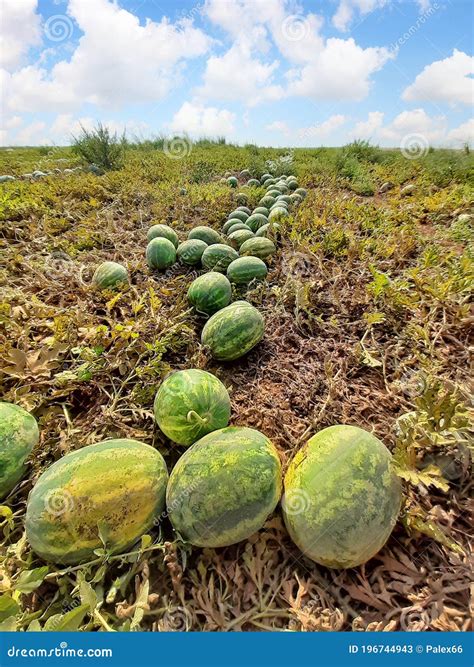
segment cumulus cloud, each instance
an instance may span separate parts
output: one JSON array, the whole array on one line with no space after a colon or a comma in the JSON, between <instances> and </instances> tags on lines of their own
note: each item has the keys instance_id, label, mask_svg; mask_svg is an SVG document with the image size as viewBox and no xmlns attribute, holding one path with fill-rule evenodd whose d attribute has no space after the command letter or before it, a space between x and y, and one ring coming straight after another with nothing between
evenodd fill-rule
<instances>
[{"instance_id":1,"label":"cumulus cloud","mask_svg":"<svg viewBox=\"0 0 474 667\"><path fill-rule=\"evenodd\" d=\"M452 56L442 60L436 61L425 67L421 73L416 77L414 82L403 91L402 98L407 101L419 101L442 102L452 105L459 103L472 105L474 101L474 83L472 77L474 73L474 57L469 56L465 53L454 49Z\"/></svg>"},{"instance_id":2,"label":"cumulus cloud","mask_svg":"<svg viewBox=\"0 0 474 667\"><path fill-rule=\"evenodd\" d=\"M458 147L463 145L467 143L471 145L474 144L474 119L470 119L459 126L449 131L447 135L447 142L451 145Z\"/></svg>"},{"instance_id":3,"label":"cumulus cloud","mask_svg":"<svg viewBox=\"0 0 474 667\"><path fill-rule=\"evenodd\" d=\"M174 132L181 133L185 133L196 136L226 136L232 134L235 130L235 123L236 115L225 109L220 109L213 107L206 107L197 103L185 102L174 116L170 124L170 129Z\"/></svg>"},{"instance_id":4,"label":"cumulus cloud","mask_svg":"<svg viewBox=\"0 0 474 667\"><path fill-rule=\"evenodd\" d=\"M301 138L316 138L320 140L328 138L335 130L343 125L347 120L345 116L341 114L336 114L331 116L326 120L320 123L308 127L300 128L297 135Z\"/></svg>"},{"instance_id":5,"label":"cumulus cloud","mask_svg":"<svg viewBox=\"0 0 474 667\"><path fill-rule=\"evenodd\" d=\"M375 111L373 112L369 112L368 117L366 121L360 121L356 123L352 131L353 138L358 139L365 139L367 140L372 138L377 135L378 130L382 127L384 118L384 112Z\"/></svg>"},{"instance_id":6,"label":"cumulus cloud","mask_svg":"<svg viewBox=\"0 0 474 667\"><path fill-rule=\"evenodd\" d=\"M104 108L118 108L124 104L156 101L164 97L179 80L181 69L186 60L200 56L207 52L212 40L202 31L194 27L190 18L173 24L165 17L159 22L148 21L142 26L137 16L108 0L94 0L94 12L90 11L90 6L82 0L69 0L68 13L79 26L83 34L70 59L58 62L50 72L43 67L31 65L4 77L7 103L12 111L46 111L53 108L63 112L72 111L85 103L94 104Z\"/></svg>"},{"instance_id":7,"label":"cumulus cloud","mask_svg":"<svg viewBox=\"0 0 474 667\"><path fill-rule=\"evenodd\" d=\"M338 6L337 10L332 19L333 24L339 31L347 31L351 23L356 15L364 16L372 12L376 9L382 8L387 4L388 0L341 0Z\"/></svg>"},{"instance_id":8,"label":"cumulus cloud","mask_svg":"<svg viewBox=\"0 0 474 667\"><path fill-rule=\"evenodd\" d=\"M0 66L10 71L20 65L31 47L41 43L41 22L40 17L37 13L37 0L2 0L1 7L2 16L1 21L0 50Z\"/></svg>"}]
</instances>

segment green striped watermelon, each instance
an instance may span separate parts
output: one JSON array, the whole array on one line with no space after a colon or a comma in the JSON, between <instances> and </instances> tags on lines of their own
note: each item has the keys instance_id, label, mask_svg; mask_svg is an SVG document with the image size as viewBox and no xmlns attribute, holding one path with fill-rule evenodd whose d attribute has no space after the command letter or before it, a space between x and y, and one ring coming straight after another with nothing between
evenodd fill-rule
<instances>
[{"instance_id":1,"label":"green striped watermelon","mask_svg":"<svg viewBox=\"0 0 474 667\"><path fill-rule=\"evenodd\" d=\"M273 197L266 195L259 201L259 205L260 207L264 207L268 209L275 203L276 199Z\"/></svg>"},{"instance_id":2,"label":"green striped watermelon","mask_svg":"<svg viewBox=\"0 0 474 667\"><path fill-rule=\"evenodd\" d=\"M281 227L276 223L268 223L262 227L257 230L255 236L260 237L265 237L270 239L275 242L277 240L281 237Z\"/></svg>"},{"instance_id":3,"label":"green striped watermelon","mask_svg":"<svg viewBox=\"0 0 474 667\"><path fill-rule=\"evenodd\" d=\"M231 283L240 284L248 284L254 280L263 280L267 274L267 268L264 262L260 259L256 257L240 257L232 262L227 269L227 276Z\"/></svg>"},{"instance_id":4,"label":"green striped watermelon","mask_svg":"<svg viewBox=\"0 0 474 667\"><path fill-rule=\"evenodd\" d=\"M231 187L236 188L238 184L238 182L237 178L231 176L227 178L227 182Z\"/></svg>"},{"instance_id":5,"label":"green striped watermelon","mask_svg":"<svg viewBox=\"0 0 474 667\"><path fill-rule=\"evenodd\" d=\"M197 239L189 239L179 245L177 249L177 257L180 262L190 266L194 266L200 263L203 252L208 246L204 241Z\"/></svg>"},{"instance_id":6,"label":"green striped watermelon","mask_svg":"<svg viewBox=\"0 0 474 667\"><path fill-rule=\"evenodd\" d=\"M214 272L209 272L195 279L191 284L188 290L187 295L189 302L195 307L196 311L202 314L211 315L230 304L232 296L232 289L229 281L222 273Z\"/></svg>"},{"instance_id":7,"label":"green striped watermelon","mask_svg":"<svg viewBox=\"0 0 474 667\"><path fill-rule=\"evenodd\" d=\"M275 244L268 238L257 236L244 242L240 248L240 256L249 255L263 259L270 257L276 250Z\"/></svg>"},{"instance_id":8,"label":"green striped watermelon","mask_svg":"<svg viewBox=\"0 0 474 667\"><path fill-rule=\"evenodd\" d=\"M242 221L240 222L245 222L249 216L250 215L241 210L235 210L229 214L228 219L228 220L232 219L236 219Z\"/></svg>"},{"instance_id":9,"label":"green striped watermelon","mask_svg":"<svg viewBox=\"0 0 474 667\"><path fill-rule=\"evenodd\" d=\"M215 245L208 246L204 252L201 259L203 267L209 270L225 273L229 264L239 256L236 250L228 245L222 244L213 244Z\"/></svg>"},{"instance_id":10,"label":"green striped watermelon","mask_svg":"<svg viewBox=\"0 0 474 667\"><path fill-rule=\"evenodd\" d=\"M307 195L307 190L303 188L298 188L294 190L294 193L299 195L304 199Z\"/></svg>"},{"instance_id":11,"label":"green striped watermelon","mask_svg":"<svg viewBox=\"0 0 474 667\"><path fill-rule=\"evenodd\" d=\"M243 230L252 231L248 225L245 223L237 222L229 228L227 232L228 236L234 232L239 230Z\"/></svg>"},{"instance_id":12,"label":"green striped watermelon","mask_svg":"<svg viewBox=\"0 0 474 667\"><path fill-rule=\"evenodd\" d=\"M268 222L276 222L280 221L285 218L289 215L287 208L283 206L279 206L274 208L270 211Z\"/></svg>"},{"instance_id":13,"label":"green striped watermelon","mask_svg":"<svg viewBox=\"0 0 474 667\"><path fill-rule=\"evenodd\" d=\"M231 218L225 222L223 226L222 230L224 234L228 234L230 228L235 225L238 224L245 224L247 223L243 223L240 219L236 218Z\"/></svg>"},{"instance_id":14,"label":"green striped watermelon","mask_svg":"<svg viewBox=\"0 0 474 667\"><path fill-rule=\"evenodd\" d=\"M170 227L166 225L162 224L156 224L149 228L147 235L147 241L149 242L155 238L166 238L177 248L179 244L179 240L178 236L174 230Z\"/></svg>"},{"instance_id":15,"label":"green striped watermelon","mask_svg":"<svg viewBox=\"0 0 474 667\"><path fill-rule=\"evenodd\" d=\"M152 269L165 270L174 264L176 260L176 249L172 242L163 237L157 237L150 241L146 249L146 255L148 266Z\"/></svg>"},{"instance_id":16,"label":"green striped watermelon","mask_svg":"<svg viewBox=\"0 0 474 667\"><path fill-rule=\"evenodd\" d=\"M250 216L246 222L249 228L254 232L256 232L258 228L269 222L266 216L258 213L255 213Z\"/></svg>"},{"instance_id":17,"label":"green striped watermelon","mask_svg":"<svg viewBox=\"0 0 474 667\"><path fill-rule=\"evenodd\" d=\"M251 213L251 210L246 206L240 206L238 207L237 207L236 211L242 211L248 215L249 217Z\"/></svg>"},{"instance_id":18,"label":"green striped watermelon","mask_svg":"<svg viewBox=\"0 0 474 667\"><path fill-rule=\"evenodd\" d=\"M248 302L238 301L217 312L207 321L203 329L201 337L202 345L208 347L214 359L228 361L237 359L243 356L259 343L264 334L264 320L260 312Z\"/></svg>"},{"instance_id":19,"label":"green striped watermelon","mask_svg":"<svg viewBox=\"0 0 474 667\"><path fill-rule=\"evenodd\" d=\"M269 213L269 209L265 207L261 206L259 206L254 209L252 213L255 214L261 214L268 218Z\"/></svg>"},{"instance_id":20,"label":"green striped watermelon","mask_svg":"<svg viewBox=\"0 0 474 667\"><path fill-rule=\"evenodd\" d=\"M208 245L216 244L222 242L221 236L213 229L209 227L205 226L197 226L190 231L188 235L188 239L198 239L204 241Z\"/></svg>"},{"instance_id":21,"label":"green striped watermelon","mask_svg":"<svg viewBox=\"0 0 474 667\"><path fill-rule=\"evenodd\" d=\"M260 183L257 179L250 179L249 181L248 179L247 185L250 187L260 187L261 184Z\"/></svg>"},{"instance_id":22,"label":"green striped watermelon","mask_svg":"<svg viewBox=\"0 0 474 667\"><path fill-rule=\"evenodd\" d=\"M228 239L229 244L234 248L238 250L243 243L250 238L254 238L254 233L249 229L239 229L229 234Z\"/></svg>"},{"instance_id":23,"label":"green striped watermelon","mask_svg":"<svg viewBox=\"0 0 474 667\"><path fill-rule=\"evenodd\" d=\"M192 444L208 433L226 427L229 421L231 412L231 405L229 395L225 386L217 377L205 371L197 369L177 371L165 379L157 392L154 404L154 413L156 421L161 430L169 439L178 444L188 446Z\"/></svg>"},{"instance_id":24,"label":"green striped watermelon","mask_svg":"<svg viewBox=\"0 0 474 667\"><path fill-rule=\"evenodd\" d=\"M95 558L94 551L105 547L109 553L123 553L152 527L156 517L163 511L168 474L164 459L156 449L139 441L124 439L117 439L90 445L66 455L52 465L40 476L28 498L25 526L27 538L33 550L45 560L63 564L75 564Z\"/></svg>"},{"instance_id":25,"label":"green striped watermelon","mask_svg":"<svg viewBox=\"0 0 474 667\"><path fill-rule=\"evenodd\" d=\"M17 405L0 401L0 499L4 498L16 485L22 478L26 471L25 462L32 450L37 445L39 438L39 432L37 423L34 417L21 407Z\"/></svg>"},{"instance_id":26,"label":"green striped watermelon","mask_svg":"<svg viewBox=\"0 0 474 667\"><path fill-rule=\"evenodd\" d=\"M267 437L254 429L243 427L227 427L207 435L190 447L177 462L171 474L167 490L167 510L173 527L184 540L198 547L223 547L242 541L261 528L278 503L281 492L281 466L277 450Z\"/></svg>"},{"instance_id":27,"label":"green striped watermelon","mask_svg":"<svg viewBox=\"0 0 474 667\"><path fill-rule=\"evenodd\" d=\"M306 555L317 563L334 568L356 567L370 559L382 548L395 525L401 504L401 489L399 480L392 469L390 452L375 436L355 426L337 425L325 429L313 436L291 461L285 479L285 493L282 504L284 519L291 538Z\"/></svg>"},{"instance_id":28,"label":"green striped watermelon","mask_svg":"<svg viewBox=\"0 0 474 667\"><path fill-rule=\"evenodd\" d=\"M127 269L122 265L116 262L110 261L106 261L99 265L95 271L92 280L93 284L102 289L110 289L126 285L129 281Z\"/></svg>"}]
</instances>

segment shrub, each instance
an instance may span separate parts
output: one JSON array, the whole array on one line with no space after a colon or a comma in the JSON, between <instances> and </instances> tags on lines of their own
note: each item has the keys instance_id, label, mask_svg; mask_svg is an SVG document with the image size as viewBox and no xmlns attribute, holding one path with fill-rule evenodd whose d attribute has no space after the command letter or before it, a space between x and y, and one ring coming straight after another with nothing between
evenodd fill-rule
<instances>
[{"instance_id":1,"label":"shrub","mask_svg":"<svg viewBox=\"0 0 474 667\"><path fill-rule=\"evenodd\" d=\"M111 134L108 128L99 123L94 129L88 130L81 126L81 134L77 137L73 136L73 143L72 148L73 152L81 157L86 163L95 165L104 171L120 169L123 165L126 145L125 133L119 138L116 133Z\"/></svg>"}]
</instances>

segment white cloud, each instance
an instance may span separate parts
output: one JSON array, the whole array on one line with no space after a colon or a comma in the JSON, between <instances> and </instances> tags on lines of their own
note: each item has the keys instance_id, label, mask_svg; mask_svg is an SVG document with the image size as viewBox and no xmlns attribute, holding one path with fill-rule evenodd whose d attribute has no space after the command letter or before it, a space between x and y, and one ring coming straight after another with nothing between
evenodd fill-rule
<instances>
[{"instance_id":1,"label":"white cloud","mask_svg":"<svg viewBox=\"0 0 474 667\"><path fill-rule=\"evenodd\" d=\"M387 49L378 47L365 49L357 45L353 39L343 40L335 38L327 39L325 47L319 54L315 54L313 60L302 68L300 72L294 75L289 87L289 92L295 95L300 95L316 99L360 100L367 96L370 88L370 78L372 74L381 69L386 62L394 56Z\"/></svg>"},{"instance_id":2,"label":"white cloud","mask_svg":"<svg viewBox=\"0 0 474 667\"><path fill-rule=\"evenodd\" d=\"M430 144L443 145L447 143L447 120L445 116L431 116L423 109L419 108L414 110L407 110L400 113L388 124L383 125L384 116L383 112L370 112L366 121L359 121L348 133L348 139L369 139L373 142L392 147L400 146L404 140L414 135L420 136L426 145Z\"/></svg>"},{"instance_id":3,"label":"white cloud","mask_svg":"<svg viewBox=\"0 0 474 667\"><path fill-rule=\"evenodd\" d=\"M1 9L0 62L0 67L10 70L21 64L30 47L37 45L41 42L41 27L40 16L36 13L37 5L37 0L2 0Z\"/></svg>"},{"instance_id":4,"label":"white cloud","mask_svg":"<svg viewBox=\"0 0 474 667\"><path fill-rule=\"evenodd\" d=\"M90 11L90 5L82 0L69 0L68 13L84 33L70 59L58 62L50 72L40 66L28 66L9 76L5 76L7 104L12 111L47 111L53 108L63 112L72 111L85 103L95 104L101 107L116 108L131 102L137 103L157 101L166 95L179 80L182 67L185 60L204 55L211 44L211 39L200 30L194 27L191 20L185 19L174 24L165 17L158 23L148 20L141 26L138 17L108 0L94 0L94 12Z\"/></svg>"},{"instance_id":5,"label":"white cloud","mask_svg":"<svg viewBox=\"0 0 474 667\"><path fill-rule=\"evenodd\" d=\"M474 144L474 119L470 119L459 126L449 131L447 135L447 140L450 145L457 147L461 146L465 143Z\"/></svg>"},{"instance_id":6,"label":"white cloud","mask_svg":"<svg viewBox=\"0 0 474 667\"><path fill-rule=\"evenodd\" d=\"M226 136L236 131L234 126L236 115L228 110L211 107L206 107L197 103L185 102L174 116L170 124L170 128L173 132L184 133L195 136L208 136L212 137L221 136Z\"/></svg>"},{"instance_id":7,"label":"white cloud","mask_svg":"<svg viewBox=\"0 0 474 667\"><path fill-rule=\"evenodd\" d=\"M452 55L444 60L436 61L425 67L412 84L405 89L401 98L407 101L417 101L444 102L452 105L459 103L472 105L474 101L474 83L472 77L474 73L474 58L462 52L455 49Z\"/></svg>"},{"instance_id":8,"label":"white cloud","mask_svg":"<svg viewBox=\"0 0 474 667\"><path fill-rule=\"evenodd\" d=\"M24 128L17 133L15 143L18 145L37 145L42 144L47 142L44 139L40 138L46 127L46 123L42 121L35 121L24 127Z\"/></svg>"},{"instance_id":9,"label":"white cloud","mask_svg":"<svg viewBox=\"0 0 474 667\"><path fill-rule=\"evenodd\" d=\"M372 12L376 9L384 7L388 0L341 0L338 6L338 8L332 19L333 24L339 31L347 31L356 14L364 16Z\"/></svg>"},{"instance_id":10,"label":"white cloud","mask_svg":"<svg viewBox=\"0 0 474 667\"><path fill-rule=\"evenodd\" d=\"M280 121L276 120L271 123L266 125L264 129L271 132L276 132L285 134L289 134L291 131L287 123L283 121Z\"/></svg>"},{"instance_id":11,"label":"white cloud","mask_svg":"<svg viewBox=\"0 0 474 667\"><path fill-rule=\"evenodd\" d=\"M208 59L204 77L204 85L195 91L200 97L224 100L240 100L244 105L253 106L267 100L275 100L281 98L284 93L283 88L273 83L273 75L278 66L278 61L266 64L262 62L257 58L253 58L246 45L238 41L222 56L213 56Z\"/></svg>"},{"instance_id":12,"label":"white cloud","mask_svg":"<svg viewBox=\"0 0 474 667\"><path fill-rule=\"evenodd\" d=\"M376 135L378 131L383 125L384 113L377 111L369 112L367 120L356 123L352 131L352 136L356 139L370 139Z\"/></svg>"},{"instance_id":13,"label":"white cloud","mask_svg":"<svg viewBox=\"0 0 474 667\"><path fill-rule=\"evenodd\" d=\"M309 127L301 128L298 132L298 136L301 138L316 138L321 140L329 137L335 130L343 125L347 120L345 116L341 114L335 114L328 118L327 120Z\"/></svg>"}]
</instances>

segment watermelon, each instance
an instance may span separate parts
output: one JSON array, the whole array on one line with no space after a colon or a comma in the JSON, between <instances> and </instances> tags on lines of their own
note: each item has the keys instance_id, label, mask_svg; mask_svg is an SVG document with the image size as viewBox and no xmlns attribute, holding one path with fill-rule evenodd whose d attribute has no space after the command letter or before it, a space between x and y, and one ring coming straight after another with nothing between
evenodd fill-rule
<instances>
[{"instance_id":1,"label":"watermelon","mask_svg":"<svg viewBox=\"0 0 474 667\"><path fill-rule=\"evenodd\" d=\"M197 239L188 239L188 240L180 244L177 249L177 257L180 262L191 266L195 266L201 262L201 258L204 251L208 246L204 241Z\"/></svg>"},{"instance_id":2,"label":"watermelon","mask_svg":"<svg viewBox=\"0 0 474 667\"><path fill-rule=\"evenodd\" d=\"M247 194L243 192L240 192L235 195L236 202L243 205L248 203L248 196ZM249 213L250 215L250 210Z\"/></svg>"},{"instance_id":3,"label":"watermelon","mask_svg":"<svg viewBox=\"0 0 474 667\"><path fill-rule=\"evenodd\" d=\"M294 193L290 195L291 204L298 205L303 201L303 198L299 195L295 193Z\"/></svg>"},{"instance_id":4,"label":"watermelon","mask_svg":"<svg viewBox=\"0 0 474 667\"><path fill-rule=\"evenodd\" d=\"M250 179L247 184L250 187L260 187L260 182L256 179Z\"/></svg>"},{"instance_id":5,"label":"watermelon","mask_svg":"<svg viewBox=\"0 0 474 667\"><path fill-rule=\"evenodd\" d=\"M147 235L147 240L149 243L152 239L161 237L167 239L177 248L179 244L179 240L178 236L174 230L170 227L166 225L162 224L156 224L149 228Z\"/></svg>"},{"instance_id":6,"label":"watermelon","mask_svg":"<svg viewBox=\"0 0 474 667\"><path fill-rule=\"evenodd\" d=\"M32 450L37 445L39 438L39 430L35 418L20 406L6 402L0 402L0 499L4 498L16 485L22 478L26 471L25 462Z\"/></svg>"},{"instance_id":7,"label":"watermelon","mask_svg":"<svg viewBox=\"0 0 474 667\"><path fill-rule=\"evenodd\" d=\"M285 218L289 215L287 208L283 206L278 206L271 210L269 215L268 222L275 222L280 221Z\"/></svg>"},{"instance_id":8,"label":"watermelon","mask_svg":"<svg viewBox=\"0 0 474 667\"><path fill-rule=\"evenodd\" d=\"M269 213L269 209L265 207L259 206L254 209L252 213L255 214L261 214L268 218Z\"/></svg>"},{"instance_id":9,"label":"watermelon","mask_svg":"<svg viewBox=\"0 0 474 667\"><path fill-rule=\"evenodd\" d=\"M267 274L267 268L264 262L260 259L256 257L240 257L232 262L227 269L227 276L231 283L240 284L248 284L254 280L263 280Z\"/></svg>"},{"instance_id":10,"label":"watermelon","mask_svg":"<svg viewBox=\"0 0 474 667\"><path fill-rule=\"evenodd\" d=\"M199 313L211 315L230 304L232 296L232 289L229 281L222 273L214 272L209 272L195 279L191 284L187 293L187 297L189 301Z\"/></svg>"},{"instance_id":11,"label":"watermelon","mask_svg":"<svg viewBox=\"0 0 474 667\"><path fill-rule=\"evenodd\" d=\"M206 323L202 331L201 340L202 344L210 349L211 354L215 359L228 361L238 359L250 351L262 338L264 334L264 320L260 312L246 301L237 301L215 313Z\"/></svg>"},{"instance_id":12,"label":"watermelon","mask_svg":"<svg viewBox=\"0 0 474 667\"><path fill-rule=\"evenodd\" d=\"M208 434L191 446L176 463L169 480L166 499L169 516L174 529L186 541L196 546L216 548L231 545L246 539L261 528L278 503L281 492L281 466L277 450L267 437L254 429L243 427L227 427Z\"/></svg>"},{"instance_id":13,"label":"watermelon","mask_svg":"<svg viewBox=\"0 0 474 667\"><path fill-rule=\"evenodd\" d=\"M158 237L151 240L146 249L146 254L147 262L150 268L153 269L165 270L174 264L176 260L176 249L172 242L163 237Z\"/></svg>"},{"instance_id":14,"label":"watermelon","mask_svg":"<svg viewBox=\"0 0 474 667\"><path fill-rule=\"evenodd\" d=\"M238 183L238 179L233 176L231 176L227 178L227 184L234 188L237 187Z\"/></svg>"},{"instance_id":15,"label":"watermelon","mask_svg":"<svg viewBox=\"0 0 474 667\"><path fill-rule=\"evenodd\" d=\"M209 227L205 226L197 226L191 230L188 234L188 239L198 239L204 241L208 245L216 244L222 242L221 236L213 229Z\"/></svg>"},{"instance_id":16,"label":"watermelon","mask_svg":"<svg viewBox=\"0 0 474 667\"><path fill-rule=\"evenodd\" d=\"M259 206L264 207L268 209L274 204L276 200L274 197L266 195L259 202Z\"/></svg>"},{"instance_id":17,"label":"watermelon","mask_svg":"<svg viewBox=\"0 0 474 667\"><path fill-rule=\"evenodd\" d=\"M234 248L238 250L243 243L250 238L254 238L254 233L249 229L239 229L229 234L228 239L229 244Z\"/></svg>"},{"instance_id":18,"label":"watermelon","mask_svg":"<svg viewBox=\"0 0 474 667\"><path fill-rule=\"evenodd\" d=\"M285 183L281 182L279 182L274 186L278 191L279 189L280 193L285 194L288 192L288 188Z\"/></svg>"},{"instance_id":19,"label":"watermelon","mask_svg":"<svg viewBox=\"0 0 474 667\"><path fill-rule=\"evenodd\" d=\"M234 224L228 229L227 234L229 235L236 231L241 230L243 230L252 231L248 225L245 223L237 222Z\"/></svg>"},{"instance_id":20,"label":"watermelon","mask_svg":"<svg viewBox=\"0 0 474 667\"><path fill-rule=\"evenodd\" d=\"M254 232L256 232L258 228L269 222L266 216L258 213L254 213L247 219L246 223L250 229Z\"/></svg>"},{"instance_id":21,"label":"watermelon","mask_svg":"<svg viewBox=\"0 0 474 667\"><path fill-rule=\"evenodd\" d=\"M244 223L239 219L237 218L231 218L225 222L222 228L223 233L226 234L228 233L229 229L233 226L237 224L247 224L246 222Z\"/></svg>"},{"instance_id":22,"label":"watermelon","mask_svg":"<svg viewBox=\"0 0 474 667\"><path fill-rule=\"evenodd\" d=\"M272 255L276 250L275 244L268 238L264 237L257 237L257 236L244 242L240 248L239 252L241 256L250 255L261 259L265 259Z\"/></svg>"},{"instance_id":23,"label":"watermelon","mask_svg":"<svg viewBox=\"0 0 474 667\"><path fill-rule=\"evenodd\" d=\"M105 547L108 553L123 553L152 527L157 516L163 511L168 474L164 459L156 449L139 441L126 439L117 439L90 445L66 455L52 465L40 476L28 498L25 524L27 538L33 550L43 559L57 563L74 565L97 557L94 552Z\"/></svg>"},{"instance_id":24,"label":"watermelon","mask_svg":"<svg viewBox=\"0 0 474 667\"><path fill-rule=\"evenodd\" d=\"M298 184L296 180L289 180L287 183L289 190L293 191L297 189L298 188Z\"/></svg>"},{"instance_id":25,"label":"watermelon","mask_svg":"<svg viewBox=\"0 0 474 667\"><path fill-rule=\"evenodd\" d=\"M260 180L260 181L263 185L268 179L272 179L272 175L268 173L264 173L266 174L263 174Z\"/></svg>"},{"instance_id":26,"label":"watermelon","mask_svg":"<svg viewBox=\"0 0 474 667\"><path fill-rule=\"evenodd\" d=\"M93 284L101 289L110 289L126 285L129 282L127 269L122 265L116 262L111 261L107 261L100 264L95 271L92 280Z\"/></svg>"},{"instance_id":27,"label":"watermelon","mask_svg":"<svg viewBox=\"0 0 474 667\"><path fill-rule=\"evenodd\" d=\"M225 273L229 264L238 257L238 254L234 248L224 244L213 244L215 245L208 246L204 252L201 259L203 267L209 270Z\"/></svg>"},{"instance_id":28,"label":"watermelon","mask_svg":"<svg viewBox=\"0 0 474 667\"><path fill-rule=\"evenodd\" d=\"M265 225L257 230L255 236L260 237L265 237L270 239L273 241L280 239L281 235L281 230L280 226L276 223L270 223Z\"/></svg>"},{"instance_id":29,"label":"watermelon","mask_svg":"<svg viewBox=\"0 0 474 667\"><path fill-rule=\"evenodd\" d=\"M245 223L249 216L250 215L245 212L241 210L235 210L229 214L228 219L228 220L232 219L236 219L241 221Z\"/></svg>"},{"instance_id":30,"label":"watermelon","mask_svg":"<svg viewBox=\"0 0 474 667\"><path fill-rule=\"evenodd\" d=\"M248 215L246 216L250 216L251 212L251 210L246 206L241 206L237 207L236 211L242 211Z\"/></svg>"},{"instance_id":31,"label":"watermelon","mask_svg":"<svg viewBox=\"0 0 474 667\"><path fill-rule=\"evenodd\" d=\"M307 196L307 192L306 189L302 188L298 188L294 190L295 195L296 194L299 194L303 199Z\"/></svg>"},{"instance_id":32,"label":"watermelon","mask_svg":"<svg viewBox=\"0 0 474 667\"><path fill-rule=\"evenodd\" d=\"M348 568L363 564L375 555L386 542L396 522L402 500L400 483L391 466L391 456L384 444L373 435L355 426L337 425L324 429L311 438L303 448L292 459L285 478L285 494L282 504L284 520L291 538L306 556L318 563L333 568Z\"/></svg>"},{"instance_id":33,"label":"watermelon","mask_svg":"<svg viewBox=\"0 0 474 667\"><path fill-rule=\"evenodd\" d=\"M228 425L231 412L231 405L229 395L225 386L217 377L205 371L197 369L191 369L175 372L166 378L157 392L154 404L154 413L157 424L163 433L171 440L180 445L189 446L210 432L223 428Z\"/></svg>"},{"instance_id":34,"label":"watermelon","mask_svg":"<svg viewBox=\"0 0 474 667\"><path fill-rule=\"evenodd\" d=\"M292 201L289 195L282 195L277 198L277 203L281 204L281 202L284 202L288 204L288 205L292 203Z\"/></svg>"},{"instance_id":35,"label":"watermelon","mask_svg":"<svg viewBox=\"0 0 474 667\"><path fill-rule=\"evenodd\" d=\"M281 196L281 192L279 190L272 188L271 189L267 191L267 195L266 196L272 197L276 199Z\"/></svg>"},{"instance_id":36,"label":"watermelon","mask_svg":"<svg viewBox=\"0 0 474 667\"><path fill-rule=\"evenodd\" d=\"M248 169L244 169L240 172L240 176L243 178L250 178L251 176L251 174L249 170Z\"/></svg>"}]
</instances>

